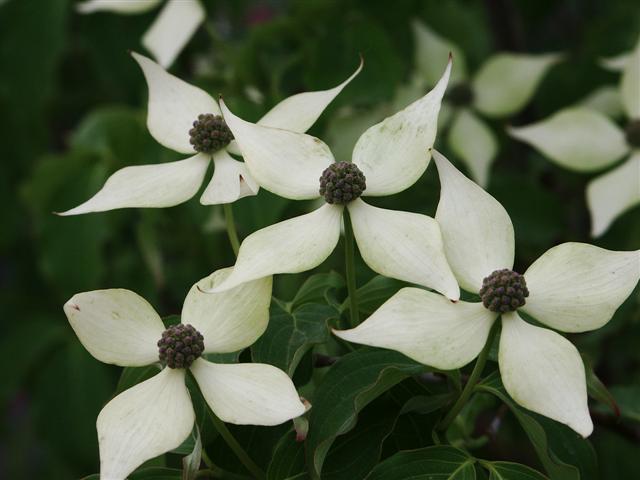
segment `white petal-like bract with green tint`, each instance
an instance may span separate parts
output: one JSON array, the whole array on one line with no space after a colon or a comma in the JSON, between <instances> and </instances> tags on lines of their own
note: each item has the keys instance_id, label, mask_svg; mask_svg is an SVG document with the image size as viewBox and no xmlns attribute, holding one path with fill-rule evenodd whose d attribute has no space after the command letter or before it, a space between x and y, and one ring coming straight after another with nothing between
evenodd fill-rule
<instances>
[{"instance_id":1,"label":"white petal-like bract with green tint","mask_svg":"<svg viewBox=\"0 0 640 480\"><path fill-rule=\"evenodd\" d=\"M190 142L190 136L189 131L200 114L209 114L220 115L220 110L215 100L207 92L189 84L165 71L161 66L149 59L132 51L132 56L139 64L144 74L149 90L147 124L150 133L160 144L175 151L186 154L193 153L194 149Z\"/></svg>"},{"instance_id":2,"label":"white petal-like bract with green tint","mask_svg":"<svg viewBox=\"0 0 640 480\"><path fill-rule=\"evenodd\" d=\"M397 193L404 190L414 184L426 169L430 160L429 150L432 146L436 137L438 115L441 103L447 84L451 68L451 60L436 86L427 94L404 109L370 128L360 137L354 149L352 160L365 175L367 187L363 195L379 196Z\"/></svg>"},{"instance_id":3,"label":"white petal-like bract with green tint","mask_svg":"<svg viewBox=\"0 0 640 480\"><path fill-rule=\"evenodd\" d=\"M498 148L494 135L485 122L468 109L461 109L454 117L449 131L448 142L453 152L463 160L473 180L484 188L488 183L490 167L497 153Z\"/></svg>"},{"instance_id":4,"label":"white petal-like bract with green tint","mask_svg":"<svg viewBox=\"0 0 640 480\"><path fill-rule=\"evenodd\" d=\"M142 43L145 47L164 68L169 68L196 31L205 18L205 11L199 0L168 0L151 26L142 38Z\"/></svg>"},{"instance_id":5,"label":"white petal-like bract with green tint","mask_svg":"<svg viewBox=\"0 0 640 480\"><path fill-rule=\"evenodd\" d=\"M511 136L527 143L539 150L546 156L563 167L578 171L592 171L604 168L618 160L627 152L628 148L623 131L618 127L606 116L596 111L578 107L572 107L560 111L545 120L526 126L508 129Z\"/></svg>"},{"instance_id":6,"label":"white petal-like bract with green tint","mask_svg":"<svg viewBox=\"0 0 640 480\"><path fill-rule=\"evenodd\" d=\"M257 123L260 125L292 131L300 133L306 132L315 122L325 109L334 99L361 71L363 64L362 59L356 71L349 78L339 85L331 89L320 91L305 92L294 95L284 99L263 116Z\"/></svg>"},{"instance_id":7,"label":"white petal-like bract with green tint","mask_svg":"<svg viewBox=\"0 0 640 480\"><path fill-rule=\"evenodd\" d=\"M100 456L100 480L124 480L139 466L146 461L178 447L189 435L192 430L195 417L189 393L186 387L184 370L166 368L157 375L119 394L102 409L97 420L97 426Z\"/></svg>"},{"instance_id":8,"label":"white petal-like bract with green tint","mask_svg":"<svg viewBox=\"0 0 640 480\"><path fill-rule=\"evenodd\" d=\"M548 69L560 60L561 56L557 54L543 54L537 55L504 53L500 53L488 59L481 67L473 79L472 84L474 95L474 106L485 115L492 117L504 117L515 113L522 109L530 100Z\"/></svg>"},{"instance_id":9,"label":"white petal-like bract with green tint","mask_svg":"<svg viewBox=\"0 0 640 480\"><path fill-rule=\"evenodd\" d=\"M619 216L629 209L640 204L640 152L635 151L628 160L614 169L592 180L587 187L587 202L591 216L591 236L597 237L603 234L615 220Z\"/></svg>"},{"instance_id":10,"label":"white petal-like bract with green tint","mask_svg":"<svg viewBox=\"0 0 640 480\"><path fill-rule=\"evenodd\" d=\"M63 307L70 324L80 341L90 354L102 362L124 366L146 366L159 360L157 343L165 329L161 319L151 305L144 299L132 291L121 289L110 289L85 292L74 295Z\"/></svg>"},{"instance_id":11,"label":"white petal-like bract with green tint","mask_svg":"<svg viewBox=\"0 0 640 480\"><path fill-rule=\"evenodd\" d=\"M633 52L625 52L614 56L602 58L598 62L601 67L610 71L619 72L623 70L627 64L628 60L633 56Z\"/></svg>"},{"instance_id":12,"label":"white petal-like bract with green tint","mask_svg":"<svg viewBox=\"0 0 640 480\"><path fill-rule=\"evenodd\" d=\"M198 358L192 366L191 370L207 403L216 416L225 422L242 425L277 425L304 414L306 409L300 399L292 381L283 371L271 365L256 363L228 364L216 364Z\"/></svg>"},{"instance_id":13,"label":"white petal-like bract with green tint","mask_svg":"<svg viewBox=\"0 0 640 480\"><path fill-rule=\"evenodd\" d=\"M257 194L259 190L259 186L250 173L247 167L244 163L234 159L227 153L226 149L222 149L213 154L214 171L213 176L200 198L200 203L204 205L213 205L231 203L246 196L252 196Z\"/></svg>"},{"instance_id":14,"label":"white petal-like bract with green tint","mask_svg":"<svg viewBox=\"0 0 640 480\"><path fill-rule=\"evenodd\" d=\"M522 320L515 311L502 315L502 330L499 349L499 365L502 381L509 395L519 404L528 409L567 425L584 437L589 436L593 429L587 403L587 391L584 365L578 350L566 339L559 334L547 329L531 325Z\"/></svg>"},{"instance_id":15,"label":"white petal-like bract with green tint","mask_svg":"<svg viewBox=\"0 0 640 480\"><path fill-rule=\"evenodd\" d=\"M617 309L631 293L640 279L640 251L613 251L582 243L563 243L548 250L529 267L524 275L530 293L523 310L537 320L557 330L568 332L581 332L600 328L609 321Z\"/></svg>"},{"instance_id":16,"label":"white petal-like bract with green tint","mask_svg":"<svg viewBox=\"0 0 640 480\"><path fill-rule=\"evenodd\" d=\"M276 194L289 199L310 199L319 197L319 179L322 173L334 160L328 146L318 139L306 134L258 125L243 120L232 113L221 99L220 104L227 124L234 136L249 170L260 186Z\"/></svg>"},{"instance_id":17,"label":"white petal-like bract with green tint","mask_svg":"<svg viewBox=\"0 0 640 480\"><path fill-rule=\"evenodd\" d=\"M254 343L266 329L269 319L269 307L271 300L272 277L269 276L245 283L220 293L205 293L206 290L211 290L228 277L233 269L228 268L217 271L193 285L187 295L182 309L181 320L182 324L190 324L204 336L205 353L222 353L238 351Z\"/></svg>"},{"instance_id":18,"label":"white petal-like bract with green tint","mask_svg":"<svg viewBox=\"0 0 640 480\"><path fill-rule=\"evenodd\" d=\"M188 159L172 162L150 165L143 165L126 167L117 171L108 178L103 188L87 201L76 207L58 214L64 216L106 211L123 208L157 208L175 206L188 200L196 194L202 183L210 161L210 156L200 153Z\"/></svg>"},{"instance_id":19,"label":"white petal-like bract with green tint","mask_svg":"<svg viewBox=\"0 0 640 480\"><path fill-rule=\"evenodd\" d=\"M514 231L509 215L501 204L489 194L462 174L442 155L434 149L433 154L437 167L441 185L441 194L435 217L441 228L446 257L461 287L470 292L476 293L480 290L483 279L496 270L504 268L512 269L514 258Z\"/></svg>"},{"instance_id":20,"label":"white petal-like bract with green tint","mask_svg":"<svg viewBox=\"0 0 640 480\"><path fill-rule=\"evenodd\" d=\"M589 94L578 103L578 107L594 110L603 114L610 118L618 118L622 116L624 112L620 93L618 87L608 86L602 86Z\"/></svg>"},{"instance_id":21,"label":"white petal-like bract with green tint","mask_svg":"<svg viewBox=\"0 0 640 480\"><path fill-rule=\"evenodd\" d=\"M415 61L417 69L424 79L426 85L431 86L435 85L439 79L443 68L447 63L450 53L453 58L453 63L450 80L452 85L466 78L467 77L465 57L462 50L452 42L435 32L429 27L419 20L416 19L412 21L412 26L415 42Z\"/></svg>"},{"instance_id":22,"label":"white petal-like bract with green tint","mask_svg":"<svg viewBox=\"0 0 640 480\"><path fill-rule=\"evenodd\" d=\"M353 329L342 331L334 331L335 335L347 341L372 346L386 348L398 351L419 362L439 369L448 370L462 367L474 359L486 343L488 334L497 314L486 309L481 303L453 302L438 294L415 288L404 288L388 300L365 321Z\"/></svg>"},{"instance_id":23,"label":"white petal-like bract with green tint","mask_svg":"<svg viewBox=\"0 0 640 480\"><path fill-rule=\"evenodd\" d=\"M371 269L382 275L421 285L435 290L453 300L457 300L460 294L458 285L445 257L440 230L437 222L429 216L413 213L384 209L369 205L359 198L347 204L358 248L363 259Z\"/></svg>"},{"instance_id":24,"label":"white petal-like bract with green tint","mask_svg":"<svg viewBox=\"0 0 640 480\"><path fill-rule=\"evenodd\" d=\"M150 10L157 6L162 0L88 0L76 5L77 12L86 14L101 11L108 11L123 14L136 14L145 12Z\"/></svg>"},{"instance_id":25,"label":"white petal-like bract with green tint","mask_svg":"<svg viewBox=\"0 0 640 480\"><path fill-rule=\"evenodd\" d=\"M638 43L629 58L628 57L623 70L620 85L620 89L623 106L630 120L640 120L640 40Z\"/></svg>"},{"instance_id":26,"label":"white petal-like bract with green tint","mask_svg":"<svg viewBox=\"0 0 640 480\"><path fill-rule=\"evenodd\" d=\"M339 239L343 207L326 204L312 212L261 229L245 238L240 247L236 263L231 274L211 291L217 292L226 290L248 281L279 273L298 273L316 267L326 259L334 249Z\"/></svg>"},{"instance_id":27,"label":"white petal-like bract with green tint","mask_svg":"<svg viewBox=\"0 0 640 480\"><path fill-rule=\"evenodd\" d=\"M388 115L388 105L381 105L371 109L355 110L350 108L340 111L332 117L325 133L326 142L330 147L336 161L350 161L355 145L360 136L372 125L380 121Z\"/></svg>"}]
</instances>

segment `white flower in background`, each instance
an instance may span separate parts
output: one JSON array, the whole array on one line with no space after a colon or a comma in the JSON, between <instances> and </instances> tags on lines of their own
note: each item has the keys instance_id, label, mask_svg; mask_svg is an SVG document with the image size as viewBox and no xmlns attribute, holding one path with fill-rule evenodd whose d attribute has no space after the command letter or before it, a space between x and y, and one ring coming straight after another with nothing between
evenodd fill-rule
<instances>
[{"instance_id":1,"label":"white flower in background","mask_svg":"<svg viewBox=\"0 0 640 480\"><path fill-rule=\"evenodd\" d=\"M186 439L192 430L195 417L189 393L185 384L186 368L190 369L209 407L223 421L236 424L276 425L303 414L305 409L290 378L281 370L267 364L216 364L202 358L202 354L232 352L248 347L264 332L268 324L272 281L270 276L219 294L203 294L200 289L213 287L229 274L229 269L218 271L194 285L185 299L180 324L167 328L149 303L132 291L121 289L100 290L76 294L63 307L72 327L85 348L97 359L103 362L123 366L145 366L161 361L163 368L157 375L119 394L104 407L98 416L97 425L100 456L100 478L107 480L124 479L142 463L177 447Z\"/></svg>"},{"instance_id":2,"label":"white flower in background","mask_svg":"<svg viewBox=\"0 0 640 480\"><path fill-rule=\"evenodd\" d=\"M415 39L417 71L411 84L401 93L402 101L420 96L425 89L435 84L439 75L439 70L449 54L453 55L454 65L451 75L450 86L443 102L442 121L449 123L447 142L452 151L465 163L472 178L483 187L488 184L490 167L497 154L498 146L494 133L478 113L492 119L508 117L520 111L531 98L548 69L562 59L560 54L536 54L498 53L488 59L473 76L468 73L464 55L461 49L450 41L442 37L422 23L416 20L413 25Z\"/></svg>"},{"instance_id":3,"label":"white flower in background","mask_svg":"<svg viewBox=\"0 0 640 480\"><path fill-rule=\"evenodd\" d=\"M338 337L351 342L396 350L422 363L444 370L460 368L474 359L485 345L489 332L497 318L501 316L502 326L499 350L499 366L504 386L514 400L524 407L563 423L586 437L592 432L592 425L587 405L587 392L584 366L578 351L566 338L550 329L536 326L522 319L519 312L525 313L547 327L566 332L582 332L600 328L610 320L616 310L630 294L640 279L640 251L622 252L607 250L583 243L564 243L549 249L521 275L512 271L514 259L514 232L510 218L500 203L457 170L445 157L433 151L442 187L436 218L441 227L447 258L462 289L480 295L482 302L450 301L442 296L418 288L404 288L392 297L365 321L354 329L334 332Z\"/></svg>"},{"instance_id":4,"label":"white flower in background","mask_svg":"<svg viewBox=\"0 0 640 480\"><path fill-rule=\"evenodd\" d=\"M586 193L588 206L591 214L591 234L595 237L602 235L622 213L640 203L640 41L632 54L619 57L624 63L617 97L609 95L609 100L563 109L546 119L534 124L509 129L510 134L539 150L548 158L563 167L580 172L588 172L601 170L625 158L627 159L615 168L589 182ZM619 98L626 115L627 124L624 131L607 117L606 113L615 114L615 98Z\"/></svg>"},{"instance_id":5,"label":"white flower in background","mask_svg":"<svg viewBox=\"0 0 640 480\"><path fill-rule=\"evenodd\" d=\"M224 117L235 137L247 165L254 177L262 187L285 198L300 200L325 198L325 204L313 212L269 226L250 235L242 243L233 272L217 289L222 290L250 280L277 273L295 273L308 270L320 264L331 254L339 240L343 211L348 210L359 251L369 267L380 274L433 288L452 299L459 298L459 289L445 258L440 231L436 220L424 215L378 208L364 202L359 196L384 196L400 192L411 186L423 174L430 160L430 150L436 135L438 113L451 68L450 62L442 77L432 91L403 110L368 129L359 139L352 154L352 162L336 162L326 144L313 136L246 122L236 116L221 102Z\"/></svg>"},{"instance_id":6,"label":"white flower in background","mask_svg":"<svg viewBox=\"0 0 640 480\"><path fill-rule=\"evenodd\" d=\"M205 18L205 11L200 0L168 0L163 8L151 26L144 35L142 39L142 44L164 68L169 68L174 61L192 37ZM109 11L122 14L134 14L143 13L151 10L160 4L162 0L89 0L77 5L77 10L81 13L92 13L100 11Z\"/></svg>"},{"instance_id":7,"label":"white flower in background","mask_svg":"<svg viewBox=\"0 0 640 480\"><path fill-rule=\"evenodd\" d=\"M161 66L140 54L131 53L143 70L149 89L147 125L150 133L163 146L184 154L197 154L184 160L159 164L126 167L114 173L96 195L82 204L60 215L72 215L131 207L167 207L179 204L192 198L200 188L212 159L214 164L213 177L200 198L200 202L206 205L230 203L248 195L256 195L259 187L247 169L245 163L235 160L229 153L238 154L233 137L222 117L218 103L208 93L181 80L165 71ZM326 107L361 70L361 64L354 74L343 83L329 90L300 93L283 100L262 117L258 124L301 132L310 128Z\"/></svg>"}]
</instances>

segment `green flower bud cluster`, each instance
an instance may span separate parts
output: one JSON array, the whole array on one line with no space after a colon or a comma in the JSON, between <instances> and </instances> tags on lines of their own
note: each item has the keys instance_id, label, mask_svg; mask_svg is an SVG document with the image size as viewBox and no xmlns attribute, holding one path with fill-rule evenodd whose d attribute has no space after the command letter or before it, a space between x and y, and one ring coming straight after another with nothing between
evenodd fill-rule
<instances>
[{"instance_id":1,"label":"green flower bud cluster","mask_svg":"<svg viewBox=\"0 0 640 480\"><path fill-rule=\"evenodd\" d=\"M324 196L326 202L330 204L345 204L361 196L366 188L366 179L363 173L354 163L342 161L334 163L324 170L320 178L320 187L319 191L320 195Z\"/></svg>"},{"instance_id":2,"label":"green flower bud cluster","mask_svg":"<svg viewBox=\"0 0 640 480\"><path fill-rule=\"evenodd\" d=\"M495 271L485 278L479 293L483 304L486 308L494 312L504 313L517 310L525 304L525 299L529 294L524 276L509 269L502 269Z\"/></svg>"},{"instance_id":3,"label":"green flower bud cluster","mask_svg":"<svg viewBox=\"0 0 640 480\"><path fill-rule=\"evenodd\" d=\"M197 358L201 356L204 350L203 336L192 326L188 324L178 324L168 328L163 332L162 337L157 343L159 350L159 360L171 368L189 368Z\"/></svg>"},{"instance_id":4,"label":"green flower bud cluster","mask_svg":"<svg viewBox=\"0 0 640 480\"><path fill-rule=\"evenodd\" d=\"M204 153L213 153L223 148L229 144L234 137L227 125L222 116L210 114L200 114L197 120L193 122L193 128L189 130L190 142L196 151Z\"/></svg>"}]
</instances>

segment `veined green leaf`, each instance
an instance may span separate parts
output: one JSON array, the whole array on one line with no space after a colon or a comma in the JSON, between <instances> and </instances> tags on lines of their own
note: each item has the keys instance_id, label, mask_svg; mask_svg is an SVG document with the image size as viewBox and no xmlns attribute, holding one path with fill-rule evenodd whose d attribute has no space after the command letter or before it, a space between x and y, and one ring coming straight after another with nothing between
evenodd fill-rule
<instances>
[{"instance_id":1,"label":"veined green leaf","mask_svg":"<svg viewBox=\"0 0 640 480\"><path fill-rule=\"evenodd\" d=\"M382 462L368 475L366 480L475 480L476 476L474 467L475 459L459 449L449 446L434 446L420 449L400 452Z\"/></svg>"}]
</instances>

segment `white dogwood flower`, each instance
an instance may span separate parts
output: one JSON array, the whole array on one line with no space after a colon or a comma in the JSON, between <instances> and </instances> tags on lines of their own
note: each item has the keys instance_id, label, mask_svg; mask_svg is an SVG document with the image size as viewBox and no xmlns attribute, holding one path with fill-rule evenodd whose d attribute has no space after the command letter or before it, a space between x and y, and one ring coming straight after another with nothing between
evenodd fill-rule
<instances>
[{"instance_id":1,"label":"white dogwood flower","mask_svg":"<svg viewBox=\"0 0 640 480\"><path fill-rule=\"evenodd\" d=\"M174 61L192 37L205 18L206 13L200 0L168 0L151 26L144 35L142 39L142 44L164 68L169 68ZM77 5L77 10L81 13L92 13L100 11L109 11L122 14L135 14L147 12L158 6L162 0L88 0Z\"/></svg>"},{"instance_id":2,"label":"white dogwood flower","mask_svg":"<svg viewBox=\"0 0 640 480\"><path fill-rule=\"evenodd\" d=\"M106 480L123 480L142 463L177 447L186 439L192 430L195 417L188 389L185 384L186 368L190 369L209 407L223 421L236 424L276 425L303 414L305 409L290 378L281 370L266 364L218 364L207 361L202 355L237 351L251 345L264 331L268 324L272 281L270 277L254 281L220 294L203 294L200 289L210 288L224 279L230 273L228 269L218 271L194 285L188 293L183 306L180 324L165 328L161 319L150 304L132 291L121 289L100 290L76 294L63 307L72 327L85 348L97 359L103 362L123 366L144 366L160 361L163 367L160 373L117 395L100 412L97 423L100 458L100 478Z\"/></svg>"},{"instance_id":3,"label":"white dogwood flower","mask_svg":"<svg viewBox=\"0 0 640 480\"><path fill-rule=\"evenodd\" d=\"M447 258L462 288L480 296L482 302L451 301L437 294L416 288L404 288L392 297L366 320L354 329L333 332L339 337L352 342L396 350L419 362L444 370L460 368L474 359L485 345L490 329L500 316L502 324L499 351L499 368L505 388L517 403L528 409L566 424L584 437L591 433L592 425L587 405L587 391L584 366L578 351L566 338L550 329L533 325L522 318L520 312L526 313L545 326L565 332L582 332L600 328L610 320L616 310L631 293L640 279L640 250L627 252L611 251L581 243L563 243L548 250L521 275L512 271L514 259L514 232L510 218L500 203L461 173L444 156L433 152L442 188L436 218L441 227Z\"/></svg>"},{"instance_id":4,"label":"white dogwood flower","mask_svg":"<svg viewBox=\"0 0 640 480\"><path fill-rule=\"evenodd\" d=\"M412 84L402 95L407 98L415 97L438 80L440 66L451 52L455 61L451 76L450 86L443 102L443 120L449 123L447 142L453 153L465 163L472 178L483 187L488 184L490 167L497 154L498 144L492 130L478 114L492 119L510 116L521 110L531 98L549 68L561 60L561 54L541 54L499 53L489 57L473 76L468 73L463 52L457 45L433 31L423 23L416 20L413 24L416 52L417 71Z\"/></svg>"},{"instance_id":5,"label":"white dogwood flower","mask_svg":"<svg viewBox=\"0 0 640 480\"><path fill-rule=\"evenodd\" d=\"M599 171L625 159L620 165L589 182L586 193L588 206L591 214L591 234L595 237L602 235L620 215L640 202L640 40L632 54L619 57L617 63L624 63L617 97L621 101L627 123L624 131L607 117L606 113L615 113L615 97L609 96L609 100L604 103L566 108L546 119L531 125L508 129L511 136L528 143L554 162L565 168L581 172Z\"/></svg>"},{"instance_id":6,"label":"white dogwood flower","mask_svg":"<svg viewBox=\"0 0 640 480\"><path fill-rule=\"evenodd\" d=\"M348 210L358 248L366 264L380 274L433 288L452 299L459 298L459 289L445 258L439 226L433 218L423 215L374 207L364 202L359 196L385 196L405 190L423 174L430 160L430 150L436 135L438 113L451 68L450 62L441 79L432 91L403 110L368 129L359 139L352 154L352 162L335 162L329 147L319 139L308 135L251 123L238 118L221 102L222 111L250 171L261 186L282 197L299 200L324 198L325 204L313 212L269 226L250 235L242 242L233 272L217 289L222 290L266 275L303 272L317 266L329 256L338 242L344 208Z\"/></svg>"},{"instance_id":7,"label":"white dogwood flower","mask_svg":"<svg viewBox=\"0 0 640 480\"><path fill-rule=\"evenodd\" d=\"M72 215L132 207L167 207L177 205L190 199L198 192L212 159L214 164L213 177L200 198L200 202L206 205L231 203L245 196L257 194L259 187L243 162L234 159L229 153L238 153L233 137L222 117L217 101L204 91L181 80L165 71L160 65L137 53L131 53L144 72L149 89L147 126L152 136L162 145L183 154L196 154L184 160L159 164L126 167L114 173L99 192L86 202L61 214ZM353 75L340 85L328 90L300 93L284 99L263 116L259 124L302 132L310 128L326 107L360 71L362 63Z\"/></svg>"}]
</instances>

